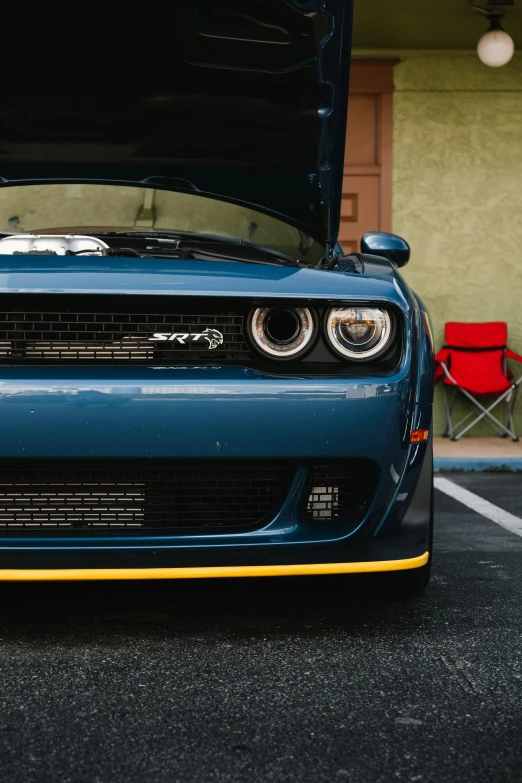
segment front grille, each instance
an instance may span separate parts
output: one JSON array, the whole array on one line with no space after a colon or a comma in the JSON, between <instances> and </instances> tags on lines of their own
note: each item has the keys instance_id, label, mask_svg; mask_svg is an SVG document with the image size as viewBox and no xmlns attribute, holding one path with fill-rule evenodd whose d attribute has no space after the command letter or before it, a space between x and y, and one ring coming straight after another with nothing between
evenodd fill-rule
<instances>
[{"instance_id":1,"label":"front grille","mask_svg":"<svg viewBox=\"0 0 522 783\"><path fill-rule=\"evenodd\" d=\"M244 338L245 311L240 307L231 309L219 307L207 301L179 304L172 298L163 297L63 296L7 295L0 302L0 364L41 363L50 364L107 362L176 365L239 362L248 362L251 356ZM177 336L173 339L153 340L154 334Z\"/></svg>"},{"instance_id":2,"label":"front grille","mask_svg":"<svg viewBox=\"0 0 522 783\"><path fill-rule=\"evenodd\" d=\"M215 462L197 461L136 467L132 464L124 465L119 460L116 464L102 463L72 467L62 464L51 467L0 467L0 531L128 531L138 533L182 529L188 532L211 528L226 529L248 528L262 523L278 512L289 484L290 476L284 463L242 463L231 461Z\"/></svg>"}]
</instances>

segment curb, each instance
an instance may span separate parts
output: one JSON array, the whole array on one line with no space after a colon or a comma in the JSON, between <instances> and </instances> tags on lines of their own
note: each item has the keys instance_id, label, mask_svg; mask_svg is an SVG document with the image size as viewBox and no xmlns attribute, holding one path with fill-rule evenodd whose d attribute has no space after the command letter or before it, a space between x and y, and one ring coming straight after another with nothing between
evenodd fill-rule
<instances>
[{"instance_id":1,"label":"curb","mask_svg":"<svg viewBox=\"0 0 522 783\"><path fill-rule=\"evenodd\" d=\"M434 457L434 467L435 471L454 471L477 472L484 471L515 472L522 472L522 459L518 458L509 458L505 459L499 458L458 458Z\"/></svg>"}]
</instances>

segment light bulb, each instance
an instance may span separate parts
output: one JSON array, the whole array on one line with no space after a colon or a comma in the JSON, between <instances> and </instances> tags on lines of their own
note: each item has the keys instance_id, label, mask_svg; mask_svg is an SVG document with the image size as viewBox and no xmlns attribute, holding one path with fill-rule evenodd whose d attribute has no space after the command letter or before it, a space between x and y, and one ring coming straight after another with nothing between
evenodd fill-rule
<instances>
[{"instance_id":1,"label":"light bulb","mask_svg":"<svg viewBox=\"0 0 522 783\"><path fill-rule=\"evenodd\" d=\"M477 52L480 59L484 64L490 67L500 67L506 65L513 57L515 48L513 40L510 35L501 29L491 29L480 38L477 47Z\"/></svg>"}]
</instances>

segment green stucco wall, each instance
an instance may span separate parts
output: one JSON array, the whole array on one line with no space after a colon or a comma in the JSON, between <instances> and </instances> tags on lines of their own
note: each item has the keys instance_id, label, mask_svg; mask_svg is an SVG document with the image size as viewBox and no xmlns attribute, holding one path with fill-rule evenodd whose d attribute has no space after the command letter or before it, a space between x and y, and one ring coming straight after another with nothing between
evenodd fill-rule
<instances>
[{"instance_id":1,"label":"green stucco wall","mask_svg":"<svg viewBox=\"0 0 522 783\"><path fill-rule=\"evenodd\" d=\"M511 347L522 354L522 57L517 57L505 68L495 70L482 65L475 54L418 54L410 55L395 67L393 174L393 230L408 239L412 247L412 260L404 272L408 283L423 297L432 315L437 346L442 345L444 322L451 320L475 321L504 320L508 322ZM442 426L442 389L436 388L435 430L440 434ZM516 422L522 435L522 400L520 396ZM492 434L490 430L477 428L472 434ZM518 374L522 366L514 367Z\"/></svg>"}]
</instances>

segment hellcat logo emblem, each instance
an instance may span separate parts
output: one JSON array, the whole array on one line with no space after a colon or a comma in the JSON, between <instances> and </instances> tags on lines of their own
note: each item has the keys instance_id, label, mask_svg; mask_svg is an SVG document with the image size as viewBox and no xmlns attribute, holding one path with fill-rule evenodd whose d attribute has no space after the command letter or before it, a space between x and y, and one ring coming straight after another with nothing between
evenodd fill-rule
<instances>
[{"instance_id":1,"label":"hellcat logo emblem","mask_svg":"<svg viewBox=\"0 0 522 783\"><path fill-rule=\"evenodd\" d=\"M223 344L224 338L221 332L215 329L210 328L206 328L202 333L154 333L153 336L148 338L149 341L174 341L184 345L190 343L202 342L202 340L208 340L208 349L214 349Z\"/></svg>"}]
</instances>

